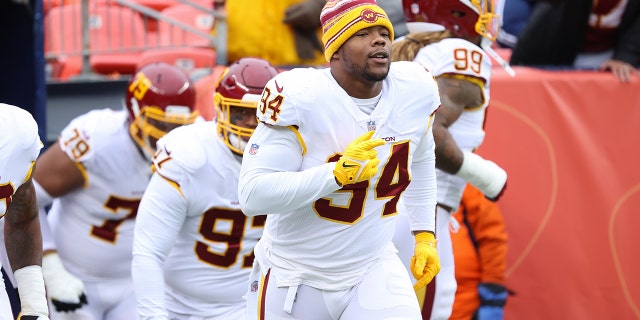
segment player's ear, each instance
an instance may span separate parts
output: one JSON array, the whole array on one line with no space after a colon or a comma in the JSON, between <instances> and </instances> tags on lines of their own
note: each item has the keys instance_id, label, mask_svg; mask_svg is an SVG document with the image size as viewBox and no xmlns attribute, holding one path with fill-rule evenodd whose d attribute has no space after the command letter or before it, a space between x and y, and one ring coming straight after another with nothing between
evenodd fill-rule
<instances>
[{"instance_id":1,"label":"player's ear","mask_svg":"<svg viewBox=\"0 0 640 320\"><path fill-rule=\"evenodd\" d=\"M339 52L341 52L342 48L340 48L340 49L333 53L332 57L331 58L332 61L334 59L339 60Z\"/></svg>"}]
</instances>

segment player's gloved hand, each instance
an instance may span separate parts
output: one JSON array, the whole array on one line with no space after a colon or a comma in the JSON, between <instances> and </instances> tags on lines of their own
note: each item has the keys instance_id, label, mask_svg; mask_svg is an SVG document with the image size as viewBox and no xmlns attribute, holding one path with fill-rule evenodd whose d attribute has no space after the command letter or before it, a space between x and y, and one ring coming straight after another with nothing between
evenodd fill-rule
<instances>
[{"instance_id":1,"label":"player's gloved hand","mask_svg":"<svg viewBox=\"0 0 640 320\"><path fill-rule=\"evenodd\" d=\"M474 153L469 152L465 152L462 165L456 175L461 177L484 193L485 197L493 201L497 201L502 195L506 189L507 177L506 171L492 161L484 159L480 156Z\"/></svg>"},{"instance_id":2,"label":"player's gloved hand","mask_svg":"<svg viewBox=\"0 0 640 320\"><path fill-rule=\"evenodd\" d=\"M425 286L430 283L440 270L440 263L437 251L435 237L432 233L426 232L420 232L415 237L415 242L414 255L411 260L410 268L414 278L418 280L414 285L414 290L417 290Z\"/></svg>"},{"instance_id":3,"label":"player's gloved hand","mask_svg":"<svg viewBox=\"0 0 640 320\"><path fill-rule=\"evenodd\" d=\"M305 30L316 30L320 25L320 17L321 11L326 1L324 0L307 0L291 5L286 8L283 22L293 27Z\"/></svg>"},{"instance_id":4,"label":"player's gloved hand","mask_svg":"<svg viewBox=\"0 0 640 320\"><path fill-rule=\"evenodd\" d=\"M353 184L359 182L368 180L377 173L379 161L377 157L377 153L373 148L385 144L384 140L380 138L372 139L373 131L368 131L351 142L346 148L343 154L337 162L333 172L337 181L340 185Z\"/></svg>"},{"instance_id":5,"label":"player's gloved hand","mask_svg":"<svg viewBox=\"0 0 640 320\"><path fill-rule=\"evenodd\" d=\"M51 300L57 311L65 312L72 311L82 307L83 304L87 304L87 299L84 292L84 286L82 281L69 273L64 267L57 253L53 252L43 256L42 265L43 273L46 289Z\"/></svg>"},{"instance_id":6,"label":"player's gloved hand","mask_svg":"<svg viewBox=\"0 0 640 320\"><path fill-rule=\"evenodd\" d=\"M481 320L503 320L504 316L504 306L506 303L508 293L505 287L499 284L491 283L480 283L478 286L478 290L480 301L480 306L476 312L474 319Z\"/></svg>"},{"instance_id":7,"label":"player's gloved hand","mask_svg":"<svg viewBox=\"0 0 640 320\"><path fill-rule=\"evenodd\" d=\"M17 320L49 320L49 317L45 315L37 314L24 314L20 313L17 318Z\"/></svg>"}]
</instances>

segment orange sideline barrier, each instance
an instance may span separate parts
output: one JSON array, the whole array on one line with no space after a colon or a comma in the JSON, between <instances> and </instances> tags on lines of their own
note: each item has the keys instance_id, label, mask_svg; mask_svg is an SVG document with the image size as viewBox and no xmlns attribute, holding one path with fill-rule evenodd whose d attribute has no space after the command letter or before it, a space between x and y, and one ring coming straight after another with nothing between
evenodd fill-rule
<instances>
[{"instance_id":1,"label":"orange sideline barrier","mask_svg":"<svg viewBox=\"0 0 640 320\"><path fill-rule=\"evenodd\" d=\"M610 73L590 72L557 72L515 67L517 75L513 78L497 67L492 78L490 106L486 125L487 137L478 152L504 167L509 174L507 191L499 203L506 221L509 238L507 286L517 294L510 297L505 310L505 318L521 320L534 319L640 319L640 250L635 242L640 239L640 149L640 81L635 77L632 83L622 84Z\"/></svg>"}]
</instances>

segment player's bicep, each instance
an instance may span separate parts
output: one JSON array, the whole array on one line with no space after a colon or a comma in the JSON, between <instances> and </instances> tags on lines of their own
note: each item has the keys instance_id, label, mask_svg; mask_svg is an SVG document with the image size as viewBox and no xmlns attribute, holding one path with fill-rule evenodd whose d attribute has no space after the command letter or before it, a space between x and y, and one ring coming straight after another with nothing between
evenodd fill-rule
<instances>
[{"instance_id":1,"label":"player's bicep","mask_svg":"<svg viewBox=\"0 0 640 320\"><path fill-rule=\"evenodd\" d=\"M249 141L243 157L243 169L255 169L268 172L298 171L301 165L303 155L305 151L304 143L295 129L291 127L283 127L267 125L260 123Z\"/></svg>"},{"instance_id":2,"label":"player's bicep","mask_svg":"<svg viewBox=\"0 0 640 320\"><path fill-rule=\"evenodd\" d=\"M449 125L455 121L466 108L472 108L482 105L483 101L483 97L482 88L473 82L453 77L442 76L437 79L440 97L441 99L443 108L438 111L438 116L442 119L446 120Z\"/></svg>"},{"instance_id":3,"label":"player's bicep","mask_svg":"<svg viewBox=\"0 0 640 320\"><path fill-rule=\"evenodd\" d=\"M7 219L7 223L16 224L20 224L25 222L31 220L38 215L34 186L30 178L26 182L19 186L15 193L12 197L5 219Z\"/></svg>"},{"instance_id":4,"label":"player's bicep","mask_svg":"<svg viewBox=\"0 0 640 320\"><path fill-rule=\"evenodd\" d=\"M34 170L33 178L53 197L58 197L83 186L86 178L86 174L79 163L73 161L60 147L59 142L52 144L38 159L36 168Z\"/></svg>"}]
</instances>

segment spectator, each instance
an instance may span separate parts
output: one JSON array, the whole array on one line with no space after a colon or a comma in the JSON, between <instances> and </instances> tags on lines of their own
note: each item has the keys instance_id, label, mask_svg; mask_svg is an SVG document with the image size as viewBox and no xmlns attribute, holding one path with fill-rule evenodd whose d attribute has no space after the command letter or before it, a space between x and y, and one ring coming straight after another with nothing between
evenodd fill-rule
<instances>
[{"instance_id":1,"label":"spectator","mask_svg":"<svg viewBox=\"0 0 640 320\"><path fill-rule=\"evenodd\" d=\"M286 0L280 1L244 0L242 1L226 1L226 3L218 2L218 5L224 5L227 16L228 61L235 61L244 57L256 57L265 59L277 67L284 68L303 65L312 66L325 64L322 45L320 41L320 12L326 0Z\"/></svg>"},{"instance_id":2,"label":"spectator","mask_svg":"<svg viewBox=\"0 0 640 320\"><path fill-rule=\"evenodd\" d=\"M487 199L482 192L468 183L463 194L460 207L453 215L456 227L451 234L455 264L455 274L457 286L452 314L449 320L503 320L503 310L507 297L507 291L505 285L505 276L507 253L507 237L504 221L500 210L497 204Z\"/></svg>"},{"instance_id":3,"label":"spectator","mask_svg":"<svg viewBox=\"0 0 640 320\"><path fill-rule=\"evenodd\" d=\"M39 159L33 178L40 207L51 205L48 215L42 219L45 238L45 255L43 259L43 270L48 294L51 301L51 320L66 319L137 319L137 314L131 272L133 230L139 202L152 174L150 166L156 141L172 129L195 121L198 113L194 112L195 92L188 76L177 67L164 63L151 63L139 69L129 82L125 97L125 106L122 110L104 109L91 111L72 120L62 132L57 142L50 146ZM84 290L86 300L81 298Z\"/></svg>"},{"instance_id":4,"label":"spectator","mask_svg":"<svg viewBox=\"0 0 640 320\"><path fill-rule=\"evenodd\" d=\"M38 126L31 114L21 108L8 104L0 103L0 169L0 217L4 232L2 244L6 250L11 266L5 266L6 271L12 270L17 284L21 306L18 320L48 320L48 311L44 280L41 266L42 256L42 240L32 175L36 160L43 145L38 135ZM2 279L0 276L0 319L5 320L14 319L10 302Z\"/></svg>"},{"instance_id":5,"label":"spectator","mask_svg":"<svg viewBox=\"0 0 640 320\"><path fill-rule=\"evenodd\" d=\"M497 42L500 46L513 49L515 47L519 35L526 25L532 10L535 0L502 0L504 3L504 8L502 16L502 24L498 35Z\"/></svg>"},{"instance_id":6,"label":"spectator","mask_svg":"<svg viewBox=\"0 0 640 320\"><path fill-rule=\"evenodd\" d=\"M372 0L330 0L321 13L325 59L330 63L329 69L298 68L280 73L267 84L256 114L260 121L245 150L239 182L240 204L244 213L250 216L268 214L262 238L255 246L255 259L247 296L249 319L257 319L259 315L267 319L415 319L420 317L420 310L409 275L402 264L391 241L395 227L396 203L402 194L413 223L404 231L416 242L411 267L418 289L430 282L440 269L434 235L436 201L435 160L431 121L440 103L436 85L430 72L415 62L391 63L392 25L385 12Z\"/></svg>"},{"instance_id":7,"label":"spectator","mask_svg":"<svg viewBox=\"0 0 640 320\"><path fill-rule=\"evenodd\" d=\"M237 193L237 185L244 148L256 125L256 107L266 82L277 74L277 70L264 60L255 58L243 58L227 67L217 87L215 96L217 111L217 121L202 122L176 129L159 140L157 153L153 163L155 171L141 201L135 224L132 271L140 319L205 319L236 320L245 319L247 280L253 263L253 247L262 234L265 216L247 217L240 211Z\"/></svg>"},{"instance_id":8,"label":"spectator","mask_svg":"<svg viewBox=\"0 0 640 320\"><path fill-rule=\"evenodd\" d=\"M512 65L524 65L547 68L567 68L609 71L622 82L630 82L633 75L637 76L640 65L640 0L585 1L581 0L561 1L545 1L541 0L536 3L527 25L518 38L518 43L512 53L510 61Z\"/></svg>"},{"instance_id":9,"label":"spectator","mask_svg":"<svg viewBox=\"0 0 640 320\"><path fill-rule=\"evenodd\" d=\"M467 1L405 0L409 34L393 44L393 59L419 62L432 72L437 81L442 105L434 118L433 129L435 144L437 183L437 222L438 250L442 269L435 279L435 290L432 286L425 291L417 292L419 300L423 302L423 319L449 319L456 290L454 257L449 232L449 222L452 214L459 205L466 182L476 185L488 198L497 200L506 186L507 174L501 167L473 152L481 145L485 136L484 127L489 103L492 65L484 49L489 47L497 35L499 16L489 2L484 2L485 7L478 7ZM400 217L394 241L406 266L413 248L413 242L406 238L407 220L402 218L404 210L400 210Z\"/></svg>"}]
</instances>

